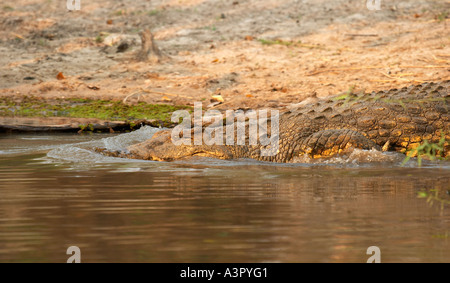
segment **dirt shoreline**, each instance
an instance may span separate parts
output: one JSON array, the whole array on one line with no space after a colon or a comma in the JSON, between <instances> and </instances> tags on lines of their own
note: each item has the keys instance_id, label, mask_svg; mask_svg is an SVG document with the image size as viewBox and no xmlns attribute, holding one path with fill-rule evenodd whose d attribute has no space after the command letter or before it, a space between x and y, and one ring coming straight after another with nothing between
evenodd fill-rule
<instances>
[{"instance_id":1,"label":"dirt shoreline","mask_svg":"<svg viewBox=\"0 0 450 283\"><path fill-rule=\"evenodd\" d=\"M31 96L44 99L55 98L81 98L115 100L125 100L130 104L144 101L153 104L188 105L201 101L206 109L214 108L220 110L269 108L283 110L308 98L316 99L345 92L351 89L368 92L398 88L424 82L450 79L450 38L448 32L450 1L382 1L382 10L368 11L365 1L255 0L222 1L218 0L154 0L144 2L103 0L91 2L81 0L81 10L69 12L61 1L46 1L18 0L3 1L0 10L0 96ZM138 33L146 29L152 30L157 44L165 56L158 62L152 61L142 62L136 59L142 44ZM212 96L223 97L223 104L213 104Z\"/></svg>"}]
</instances>

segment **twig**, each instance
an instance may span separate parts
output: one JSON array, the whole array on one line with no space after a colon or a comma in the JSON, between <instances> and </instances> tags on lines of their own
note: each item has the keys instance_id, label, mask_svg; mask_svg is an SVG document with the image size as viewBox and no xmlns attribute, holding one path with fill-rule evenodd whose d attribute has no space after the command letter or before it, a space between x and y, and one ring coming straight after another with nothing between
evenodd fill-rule
<instances>
[{"instance_id":1,"label":"twig","mask_svg":"<svg viewBox=\"0 0 450 283\"><path fill-rule=\"evenodd\" d=\"M324 70L318 71L308 74L310 76L325 72L341 71L354 70L372 69L376 69L387 68L384 66L367 66L365 67L360 67L342 68L336 68Z\"/></svg>"},{"instance_id":2,"label":"twig","mask_svg":"<svg viewBox=\"0 0 450 283\"><path fill-rule=\"evenodd\" d=\"M357 36L364 37L377 37L380 35L376 34L345 34L346 36L359 37Z\"/></svg>"},{"instance_id":3,"label":"twig","mask_svg":"<svg viewBox=\"0 0 450 283\"><path fill-rule=\"evenodd\" d=\"M387 77L392 79L405 81L410 82L411 82L411 80L403 78L391 76L385 73L381 72L381 74Z\"/></svg>"},{"instance_id":4,"label":"twig","mask_svg":"<svg viewBox=\"0 0 450 283\"><path fill-rule=\"evenodd\" d=\"M450 61L449 60L439 59L435 56L434 55L432 56L433 58L436 62L447 63L447 65Z\"/></svg>"},{"instance_id":5,"label":"twig","mask_svg":"<svg viewBox=\"0 0 450 283\"><path fill-rule=\"evenodd\" d=\"M170 96L181 97L191 99L195 99L192 97L186 96L179 94L175 94L163 92L154 91L152 90L148 90L142 89L142 91L148 93L152 93L164 95Z\"/></svg>"},{"instance_id":6,"label":"twig","mask_svg":"<svg viewBox=\"0 0 450 283\"><path fill-rule=\"evenodd\" d=\"M232 101L227 101L229 102L221 103L219 104L208 109L213 109L218 107L221 106L232 103Z\"/></svg>"},{"instance_id":7,"label":"twig","mask_svg":"<svg viewBox=\"0 0 450 283\"><path fill-rule=\"evenodd\" d=\"M16 33L12 33L14 36L20 39L24 40L25 38L22 36Z\"/></svg>"},{"instance_id":8,"label":"twig","mask_svg":"<svg viewBox=\"0 0 450 283\"><path fill-rule=\"evenodd\" d=\"M162 95L178 97L181 97L189 99L195 99L192 97L186 96L179 94L175 94L163 92L154 91L150 90L142 89L141 87L141 89L137 91L130 94L123 99L123 103L126 103L127 100L132 97L136 95L140 95L141 92L158 94Z\"/></svg>"},{"instance_id":9,"label":"twig","mask_svg":"<svg viewBox=\"0 0 450 283\"><path fill-rule=\"evenodd\" d=\"M324 70L318 71L308 74L308 76L311 76L326 72L346 71L351 70L355 70L374 69L379 69L388 68L388 66L366 66L365 67L361 67L341 68L335 68ZM426 66L397 66L400 68L418 68L416 69L425 68L450 68L450 66L442 66L428 65Z\"/></svg>"},{"instance_id":10,"label":"twig","mask_svg":"<svg viewBox=\"0 0 450 283\"><path fill-rule=\"evenodd\" d=\"M419 68L417 69L424 68L450 68L450 65L444 66L426 65L428 66L399 66L399 68Z\"/></svg>"},{"instance_id":11,"label":"twig","mask_svg":"<svg viewBox=\"0 0 450 283\"><path fill-rule=\"evenodd\" d=\"M36 71L29 69L22 65L21 65L17 67L27 72L32 73L37 77L38 77L38 78L40 82L44 82L45 80L45 78L41 75L36 72Z\"/></svg>"},{"instance_id":12,"label":"twig","mask_svg":"<svg viewBox=\"0 0 450 283\"><path fill-rule=\"evenodd\" d=\"M372 82L387 83L396 82L396 80L370 80L368 81Z\"/></svg>"}]
</instances>

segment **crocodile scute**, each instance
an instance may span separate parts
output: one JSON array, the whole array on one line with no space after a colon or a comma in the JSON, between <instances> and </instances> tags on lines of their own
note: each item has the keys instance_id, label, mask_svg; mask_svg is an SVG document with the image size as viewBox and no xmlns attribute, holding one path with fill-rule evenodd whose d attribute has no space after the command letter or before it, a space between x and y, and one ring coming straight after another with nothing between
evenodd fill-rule
<instances>
[{"instance_id":1,"label":"crocodile scute","mask_svg":"<svg viewBox=\"0 0 450 283\"><path fill-rule=\"evenodd\" d=\"M149 160L170 161L193 156L204 156L225 159L251 158L263 161L282 162L290 162L295 158L306 154L313 158L329 157L352 148L371 149L402 152L403 153L416 148L425 141L433 143L440 143L445 138L444 150L440 154L445 157L450 156L450 97L449 93L450 81L424 83L403 88L377 92L356 94L350 93L325 99L314 103L295 108L280 114L278 135L279 141L279 147L276 153L271 156L261 156L262 145L175 145L171 139L171 130L164 130L157 133L150 139L142 143L130 146L124 157ZM269 117L268 128L270 129L271 121ZM120 158L120 152L113 155Z\"/></svg>"}]
</instances>

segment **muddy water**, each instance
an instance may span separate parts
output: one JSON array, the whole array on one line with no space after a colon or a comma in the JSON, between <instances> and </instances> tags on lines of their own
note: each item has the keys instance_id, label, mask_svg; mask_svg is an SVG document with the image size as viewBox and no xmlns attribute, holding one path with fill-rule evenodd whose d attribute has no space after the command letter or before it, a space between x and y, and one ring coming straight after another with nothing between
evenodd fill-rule
<instances>
[{"instance_id":1,"label":"muddy water","mask_svg":"<svg viewBox=\"0 0 450 283\"><path fill-rule=\"evenodd\" d=\"M388 156L381 162L365 162L374 156L370 153L361 153L357 156L335 159L329 164L298 164L276 165L243 160L235 161L221 161L201 159L171 163L143 162L102 157L92 152L93 146L105 146L111 149L118 149L151 136L157 130L146 128L130 134L112 136L98 135L0 135L0 262L65 262L69 256L65 254L68 247L77 245L81 250L81 262L366 262L369 256L365 254L369 246L379 246L382 262L450 262L450 208L436 203L432 206L417 195L422 190L438 189L446 199L450 181L450 166L446 164L428 164L418 169L412 162L406 167L400 167L401 158Z\"/></svg>"}]
</instances>

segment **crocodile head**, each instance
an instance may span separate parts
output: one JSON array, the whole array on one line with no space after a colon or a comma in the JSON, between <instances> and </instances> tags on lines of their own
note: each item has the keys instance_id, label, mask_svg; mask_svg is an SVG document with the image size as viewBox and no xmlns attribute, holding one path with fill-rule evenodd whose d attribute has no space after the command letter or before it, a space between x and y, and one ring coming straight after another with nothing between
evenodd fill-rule
<instances>
[{"instance_id":1,"label":"crocodile head","mask_svg":"<svg viewBox=\"0 0 450 283\"><path fill-rule=\"evenodd\" d=\"M140 159L158 161L171 161L196 156L210 157L222 159L232 159L233 156L226 146L212 146L202 145L198 146L194 145L175 145L171 136L171 130L166 130L155 133L153 137L145 142L133 145L128 148L129 153L133 158Z\"/></svg>"}]
</instances>

